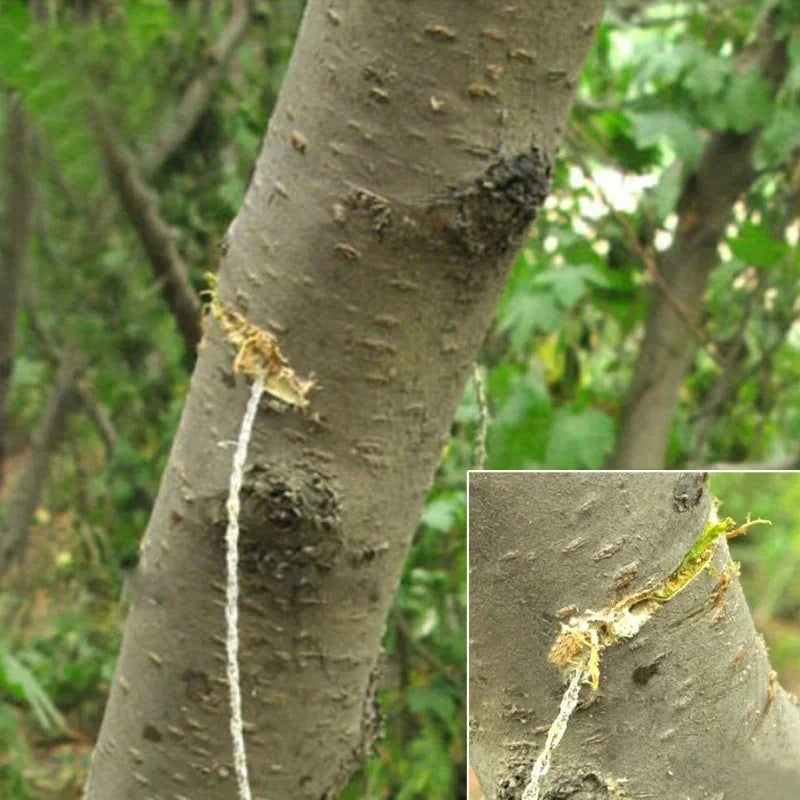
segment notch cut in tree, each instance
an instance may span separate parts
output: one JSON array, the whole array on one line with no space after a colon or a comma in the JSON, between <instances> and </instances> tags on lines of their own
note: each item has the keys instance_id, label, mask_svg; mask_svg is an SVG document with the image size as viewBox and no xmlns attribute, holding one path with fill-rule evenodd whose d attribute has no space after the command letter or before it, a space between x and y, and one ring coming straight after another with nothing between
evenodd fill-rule
<instances>
[{"instance_id":1,"label":"notch cut in tree","mask_svg":"<svg viewBox=\"0 0 800 800\"><path fill-rule=\"evenodd\" d=\"M669 600L691 583L709 564L716 551L720 537L731 539L741 534L754 525L769 522L761 519L746 522L739 526L729 517L721 521L713 520L708 522L703 531L676 568L669 575L650 586L627 595L600 611L587 611L564 624L549 654L549 661L569 674L577 669L596 692L599 688L600 676L600 653L608 647L635 636L646 622Z\"/></svg>"},{"instance_id":2,"label":"notch cut in tree","mask_svg":"<svg viewBox=\"0 0 800 800\"><path fill-rule=\"evenodd\" d=\"M448 0L421 5L395 0L338 5L313 0L307 6L295 50L243 206L224 239L218 298L260 330L274 332L284 358L299 375L315 375L314 414L282 413L263 404L255 423L241 494L239 557L239 637L244 726L253 795L278 800L332 799L371 750L377 719L374 706L380 638L414 529L455 410L518 245L548 190L550 169L575 85L601 9L600 2L464 3ZM224 506L230 471L229 443L235 440L248 387L231 369L231 345L220 325L208 325L179 428L132 582L130 611L117 670L86 789L88 800L127 800L174 795L213 800L234 791L224 664ZM536 52L536 60L510 56L522 46ZM491 81L490 94L472 90Z\"/></svg>"},{"instance_id":3,"label":"notch cut in tree","mask_svg":"<svg viewBox=\"0 0 800 800\"><path fill-rule=\"evenodd\" d=\"M542 783L548 772L555 749L563 737L569 720L578 703L581 685L588 683L594 692L599 691L601 653L607 648L633 638L659 609L692 582L708 566L716 551L720 537L730 539L742 534L755 524L769 523L765 520L749 520L739 527L730 517L719 522L712 510L713 517L679 564L669 575L650 586L625 596L600 611L587 610L562 626L547 659L561 669L567 684L556 718L550 727L544 744L534 763L529 780L522 794L522 800L539 800ZM719 600L717 611L722 610L722 596L730 584L730 575L738 573L738 565L731 561L726 566L715 594Z\"/></svg>"},{"instance_id":4,"label":"notch cut in tree","mask_svg":"<svg viewBox=\"0 0 800 800\"><path fill-rule=\"evenodd\" d=\"M707 525L711 502L701 474L661 473L499 473L470 475L470 755L481 782L490 800L521 800L533 774L541 779L539 798L707 797L741 800L755 796L792 800L799 775L800 708L775 682L761 638L756 634L723 537L735 531L727 520ZM560 721L558 750L543 740L554 720ZM547 746L552 762L548 776L534 766ZM598 691L580 684L598 670L601 649L602 665ZM569 673L574 693L565 695L563 668ZM563 713L558 710L563 698L575 703Z\"/></svg>"},{"instance_id":5,"label":"notch cut in tree","mask_svg":"<svg viewBox=\"0 0 800 800\"><path fill-rule=\"evenodd\" d=\"M286 405L298 408L307 408L309 404L308 395L315 385L314 379L298 377L288 364L280 350L277 339L269 332L248 321L246 317L224 303L219 298L216 276L210 273L206 275L209 287L206 293L208 311L219 323L227 339L237 350L233 363L233 372L245 374L254 381L261 377L266 392Z\"/></svg>"}]
</instances>

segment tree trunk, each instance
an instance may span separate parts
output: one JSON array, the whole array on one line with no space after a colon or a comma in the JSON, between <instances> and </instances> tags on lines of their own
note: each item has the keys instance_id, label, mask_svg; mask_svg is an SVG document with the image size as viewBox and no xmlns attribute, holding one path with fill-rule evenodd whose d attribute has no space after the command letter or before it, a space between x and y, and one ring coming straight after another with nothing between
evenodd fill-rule
<instances>
[{"instance_id":1,"label":"tree trunk","mask_svg":"<svg viewBox=\"0 0 800 800\"><path fill-rule=\"evenodd\" d=\"M692 340L692 332L700 330L708 278L718 261L717 249L737 198L750 186L757 174L752 162L754 148L760 134L761 125L746 133L721 131L712 137L683 188L677 207L678 222L673 243L657 262L665 286L654 285L640 354L622 418L615 453L609 466L625 469L664 468L669 436L679 391L689 369L697 342ZM762 49L759 65L776 93L784 79L788 63L785 39L775 40L774 20L770 19L761 34Z\"/></svg>"},{"instance_id":2,"label":"tree trunk","mask_svg":"<svg viewBox=\"0 0 800 800\"><path fill-rule=\"evenodd\" d=\"M30 240L33 199L33 185L29 160L29 134L19 96L11 96L8 105L6 153L7 193L6 197L2 256L0 262L0 487L4 479L4 464L7 442L7 405L14 360L20 293Z\"/></svg>"},{"instance_id":3,"label":"tree trunk","mask_svg":"<svg viewBox=\"0 0 800 800\"><path fill-rule=\"evenodd\" d=\"M21 556L26 547L28 534L45 485L51 459L57 451L63 437L70 413L74 410L79 398L78 382L85 368L85 361L69 352L64 357L57 371L53 390L48 404L36 426L24 466L9 498L7 510L0 531L0 577L8 570L14 558Z\"/></svg>"},{"instance_id":4,"label":"tree trunk","mask_svg":"<svg viewBox=\"0 0 800 800\"><path fill-rule=\"evenodd\" d=\"M309 2L284 84L243 207L226 235L219 293L255 324L274 331L290 364L300 376L315 375L318 386L305 413L265 402L257 419L243 496L240 549L240 624L242 688L253 793L274 800L332 797L367 754L373 737L375 668L385 619L418 515L470 365L490 320L515 248L546 193L553 154L602 3L531 0L507 6L486 0L410 4L404 0ZM209 323L176 440L143 544L119 663L86 790L89 800L177 797L214 800L234 793L224 662L224 506L235 440L249 391L245 380L232 374L233 349L216 323Z\"/></svg>"},{"instance_id":5,"label":"tree trunk","mask_svg":"<svg viewBox=\"0 0 800 800\"><path fill-rule=\"evenodd\" d=\"M701 473L599 473L472 473L469 491L470 563L470 756L487 796L493 800L519 799L564 691L563 675L547 659L562 622L589 609L599 610L673 572L703 529L712 503ZM800 783L800 709L774 681L761 637L756 632L736 577L725 592L719 585L730 555L723 540L711 565L657 611L635 636L609 647L601 656L599 693L583 686L582 699L555 754L540 798L552 800L600 798L703 798L792 800Z\"/></svg>"}]
</instances>

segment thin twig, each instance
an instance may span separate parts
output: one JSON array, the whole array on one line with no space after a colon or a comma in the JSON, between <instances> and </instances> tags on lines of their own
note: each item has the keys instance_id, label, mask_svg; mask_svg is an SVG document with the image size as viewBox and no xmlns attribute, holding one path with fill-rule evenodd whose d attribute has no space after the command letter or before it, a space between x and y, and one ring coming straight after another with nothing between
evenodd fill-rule
<instances>
[{"instance_id":1,"label":"thin twig","mask_svg":"<svg viewBox=\"0 0 800 800\"><path fill-rule=\"evenodd\" d=\"M108 409L94 394L85 382L86 378L81 378L76 385L76 391L78 399L95 426L104 444L107 456L111 456L116 448L117 434ZM25 309L30 327L39 340L45 355L51 363L55 365L61 362L64 356L42 323L39 316L32 287L28 285L25 295ZM75 348L71 349L81 358L86 358ZM41 247L42 251L47 253L47 247Z\"/></svg>"},{"instance_id":2,"label":"thin twig","mask_svg":"<svg viewBox=\"0 0 800 800\"><path fill-rule=\"evenodd\" d=\"M181 256L166 223L160 215L157 195L146 183L137 164L115 132L110 121L99 109L94 108L94 119L97 138L106 160L108 177L123 207L134 226L152 265L155 276L161 284L163 296L173 314L188 353L193 354L202 335L200 302L190 279L188 267Z\"/></svg>"},{"instance_id":3,"label":"thin twig","mask_svg":"<svg viewBox=\"0 0 800 800\"><path fill-rule=\"evenodd\" d=\"M697 344L709 350L710 355L716 359L713 344L700 328L693 322L689 311L685 304L673 291L660 269L653 251L645 244L641 242L629 219L616 208L599 182L594 177L586 162L580 155L575 142L573 142L573 158L584 173L591 181L601 200L608 210L611 217L615 220L622 230L630 247L634 250L648 274L661 291L665 299L684 323Z\"/></svg>"},{"instance_id":4,"label":"thin twig","mask_svg":"<svg viewBox=\"0 0 800 800\"><path fill-rule=\"evenodd\" d=\"M48 473L50 459L57 450L65 432L67 419L75 404L77 382L85 366L81 358L69 353L60 365L50 400L35 429L26 461L13 490L0 535L0 576L8 569L14 559L24 554L28 534Z\"/></svg>"},{"instance_id":5,"label":"thin twig","mask_svg":"<svg viewBox=\"0 0 800 800\"><path fill-rule=\"evenodd\" d=\"M162 127L160 132L145 150L140 160L142 174L147 178L152 178L160 171L164 164L184 143L207 108L212 94L226 70L249 25L252 13L253 0L236 0L229 20L212 50L208 66L188 86L169 119Z\"/></svg>"},{"instance_id":6,"label":"thin twig","mask_svg":"<svg viewBox=\"0 0 800 800\"><path fill-rule=\"evenodd\" d=\"M409 644L426 663L450 681L456 688L463 689L464 683L458 674L449 666L443 662L421 642L415 638L408 621L403 613L396 605L392 607L392 616L398 628L403 634Z\"/></svg>"},{"instance_id":7,"label":"thin twig","mask_svg":"<svg viewBox=\"0 0 800 800\"><path fill-rule=\"evenodd\" d=\"M20 98L14 94L9 100L7 115L6 158L5 166L7 186L5 205L5 228L0 256L0 486L3 482L3 468L7 434L7 410L15 352L20 292L28 259L34 191L30 159L30 134Z\"/></svg>"}]
</instances>

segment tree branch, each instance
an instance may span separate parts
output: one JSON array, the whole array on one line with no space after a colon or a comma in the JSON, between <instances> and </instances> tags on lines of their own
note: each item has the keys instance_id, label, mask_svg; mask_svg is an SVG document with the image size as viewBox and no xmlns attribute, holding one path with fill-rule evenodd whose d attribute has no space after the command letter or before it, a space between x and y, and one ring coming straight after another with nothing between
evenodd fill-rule
<instances>
[{"instance_id":1,"label":"tree branch","mask_svg":"<svg viewBox=\"0 0 800 800\"><path fill-rule=\"evenodd\" d=\"M177 151L189 136L207 107L213 92L228 66L249 25L252 14L252 0L235 0L232 13L220 37L213 47L207 68L192 81L184 93L170 119L162 127L160 132L145 150L140 160L140 168L143 176L150 179L157 174L171 155Z\"/></svg>"},{"instance_id":2,"label":"tree branch","mask_svg":"<svg viewBox=\"0 0 800 800\"><path fill-rule=\"evenodd\" d=\"M117 435L108 408L97 399L91 389L80 379L75 386L79 401L94 424L103 441L107 455L111 455L116 447ZM39 340L45 354L53 365L57 365L63 361L64 356L43 326L39 317L33 292L29 290L26 294L25 301L25 309L31 328ZM76 351L76 357L82 359L86 358ZM41 249L47 253L46 246Z\"/></svg>"},{"instance_id":3,"label":"tree branch","mask_svg":"<svg viewBox=\"0 0 800 800\"><path fill-rule=\"evenodd\" d=\"M110 123L99 111L95 110L94 117L97 138L106 161L109 179L122 205L135 227L149 258L165 299L174 316L188 352L193 354L201 337L201 305L190 280L188 268L180 255L166 224L159 214L157 199L152 189L147 186L135 162L113 130Z\"/></svg>"},{"instance_id":4,"label":"tree branch","mask_svg":"<svg viewBox=\"0 0 800 800\"><path fill-rule=\"evenodd\" d=\"M20 291L24 274L30 237L33 200L33 185L30 169L29 156L30 136L19 96L10 97L8 106L6 155L7 191L5 210L5 232L0 269L0 486L3 482L5 449L7 444L7 405L14 360Z\"/></svg>"},{"instance_id":5,"label":"tree branch","mask_svg":"<svg viewBox=\"0 0 800 800\"><path fill-rule=\"evenodd\" d=\"M717 462L704 466L704 469L716 471L742 471L746 472L796 470L800 468L800 453L797 453L757 462Z\"/></svg>"},{"instance_id":6,"label":"tree branch","mask_svg":"<svg viewBox=\"0 0 800 800\"><path fill-rule=\"evenodd\" d=\"M698 326L703 312L705 291L709 275L718 262L717 248L735 202L757 176L751 158L762 127L758 125L748 132L721 131L713 135L684 186L677 205L678 223L672 245L659 259L659 270L671 294L679 299L686 314L677 313L664 286L654 285L645 330L645 336L622 418L616 450L610 464L617 468L660 468L664 466L668 438L679 390L692 359L693 349L687 330ZM774 40L774 27L770 19L762 31L761 67L775 94L783 81L787 68L786 40Z\"/></svg>"},{"instance_id":7,"label":"tree branch","mask_svg":"<svg viewBox=\"0 0 800 800\"><path fill-rule=\"evenodd\" d=\"M40 499L48 471L50 459L57 450L65 431L67 417L74 408L77 398L77 385L86 363L69 353L59 367L50 401L34 432L26 461L10 499L0 537L0 577L6 572L15 557L21 557L25 549L29 528Z\"/></svg>"},{"instance_id":8,"label":"tree branch","mask_svg":"<svg viewBox=\"0 0 800 800\"><path fill-rule=\"evenodd\" d=\"M408 621L401 609L394 605L392 609L392 618L408 644L431 668L442 675L457 688L464 689L463 680L450 666L444 663L427 647L415 637Z\"/></svg>"}]
</instances>

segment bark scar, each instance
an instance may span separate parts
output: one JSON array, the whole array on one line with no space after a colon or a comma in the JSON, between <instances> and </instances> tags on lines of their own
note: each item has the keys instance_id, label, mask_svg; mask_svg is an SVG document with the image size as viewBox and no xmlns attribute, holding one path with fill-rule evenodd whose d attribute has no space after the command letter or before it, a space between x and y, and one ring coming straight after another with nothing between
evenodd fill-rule
<instances>
[{"instance_id":1,"label":"bark scar","mask_svg":"<svg viewBox=\"0 0 800 800\"><path fill-rule=\"evenodd\" d=\"M469 185L452 191L450 200L455 202L455 212L447 227L447 232L472 261L499 255L514 245L534 218L549 192L551 176L551 166L548 160L534 145L530 151L497 161Z\"/></svg>"}]
</instances>

